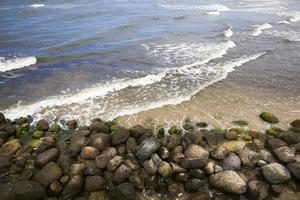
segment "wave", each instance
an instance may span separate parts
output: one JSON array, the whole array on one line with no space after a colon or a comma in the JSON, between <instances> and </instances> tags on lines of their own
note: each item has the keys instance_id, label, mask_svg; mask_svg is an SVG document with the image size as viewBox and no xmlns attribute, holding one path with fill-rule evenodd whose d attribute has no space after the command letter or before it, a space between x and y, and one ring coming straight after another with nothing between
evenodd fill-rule
<instances>
[{"instance_id":1,"label":"wave","mask_svg":"<svg viewBox=\"0 0 300 200\"><path fill-rule=\"evenodd\" d=\"M232 27L229 27L229 28L223 31L223 35L228 38L230 38L233 34Z\"/></svg>"},{"instance_id":2,"label":"wave","mask_svg":"<svg viewBox=\"0 0 300 200\"><path fill-rule=\"evenodd\" d=\"M265 24L257 25L252 26L252 30L250 34L252 36L259 36L262 32L264 30L273 28L271 27L273 26L267 23L263 23Z\"/></svg>"},{"instance_id":3,"label":"wave","mask_svg":"<svg viewBox=\"0 0 300 200\"><path fill-rule=\"evenodd\" d=\"M161 4L157 4L161 7L169 9L182 10L196 10L213 11L228 11L231 9L226 6L221 4L199 5L175 5Z\"/></svg>"},{"instance_id":4,"label":"wave","mask_svg":"<svg viewBox=\"0 0 300 200\"><path fill-rule=\"evenodd\" d=\"M271 30L273 31L268 31L265 33L273 36L278 37L279 37L285 40L287 40L291 42L299 42L300 40L300 32L292 31L283 31Z\"/></svg>"},{"instance_id":5,"label":"wave","mask_svg":"<svg viewBox=\"0 0 300 200\"><path fill-rule=\"evenodd\" d=\"M18 69L29 66L34 65L38 62L37 61L36 57L32 56L31 57L27 57L21 58L10 59L8 60L2 57L0 57L0 72L4 72L13 70Z\"/></svg>"},{"instance_id":6,"label":"wave","mask_svg":"<svg viewBox=\"0 0 300 200\"><path fill-rule=\"evenodd\" d=\"M36 8L44 7L46 5L44 4L31 4L33 5L29 5L29 7Z\"/></svg>"},{"instance_id":7,"label":"wave","mask_svg":"<svg viewBox=\"0 0 300 200\"><path fill-rule=\"evenodd\" d=\"M72 105L80 105L84 104L88 101L91 100L104 98L106 95L110 95L122 90L135 87L145 87L162 81L169 73L185 73L185 71L192 67L201 65L206 63L213 59L219 58L226 54L229 49L235 46L234 42L229 41L224 43L216 44L211 43L207 44L197 45L183 44L177 45L173 44L163 45L143 45L149 52L149 56L161 56L166 64L174 65L175 61L170 63L170 59L183 60L179 67L171 68L167 67L156 73L133 79L123 79L111 81L104 83L97 84L91 87L82 90L76 93L72 93L54 96L31 104L21 104L21 103L3 111L9 118L14 119L22 116L31 115L37 116L41 113L45 112L49 112L57 107L64 107ZM185 55L188 58L184 58ZM191 57L195 57L192 60Z\"/></svg>"}]
</instances>

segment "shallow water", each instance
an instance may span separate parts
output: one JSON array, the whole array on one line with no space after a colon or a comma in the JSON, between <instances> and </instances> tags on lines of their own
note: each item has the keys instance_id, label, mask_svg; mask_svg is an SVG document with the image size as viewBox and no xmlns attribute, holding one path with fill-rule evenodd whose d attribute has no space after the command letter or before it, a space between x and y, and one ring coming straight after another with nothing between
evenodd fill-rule
<instances>
[{"instance_id":1,"label":"shallow water","mask_svg":"<svg viewBox=\"0 0 300 200\"><path fill-rule=\"evenodd\" d=\"M30 114L37 118L45 117L51 120L68 119L74 118L87 122L96 116L109 120L121 116L128 115L125 121L138 117L146 121L146 117L131 114L153 109L149 114L144 113L147 118L156 118L156 114L164 116L159 123L166 121L172 122L190 115L195 116L203 111L212 115L218 113L223 119L234 111L243 115L235 114L236 118L246 116L248 112L259 112L262 108L281 113L286 120L299 116L300 108L300 64L300 2L296 0L287 1L269 0L252 0L236 1L232 0L214 1L140 1L125 1L68 0L52 1L0 1L0 108L10 119ZM178 105L175 110L157 109L166 105ZM184 110L178 109L187 103L190 105ZM252 101L240 98L248 98ZM215 87L219 88L217 93Z\"/></svg>"}]
</instances>

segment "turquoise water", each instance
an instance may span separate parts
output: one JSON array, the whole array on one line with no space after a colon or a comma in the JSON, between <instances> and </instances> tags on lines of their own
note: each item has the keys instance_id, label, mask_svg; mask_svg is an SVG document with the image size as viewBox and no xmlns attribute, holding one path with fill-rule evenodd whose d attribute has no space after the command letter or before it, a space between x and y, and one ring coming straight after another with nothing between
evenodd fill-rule
<instances>
[{"instance_id":1,"label":"turquoise water","mask_svg":"<svg viewBox=\"0 0 300 200\"><path fill-rule=\"evenodd\" d=\"M241 83L251 85L260 85L282 91L290 95L300 96L299 42L300 38L300 2L295 0L288 1L268 0L263 1L259 0L185 1L164 1L88 0L10 1L0 1L0 110L12 118L30 114L37 118L44 117L55 120L74 118L86 121L96 116L109 119L171 104L177 104L187 100L204 88L226 78L228 74L240 67L242 75ZM254 63L252 68L241 68L247 63Z\"/></svg>"}]
</instances>

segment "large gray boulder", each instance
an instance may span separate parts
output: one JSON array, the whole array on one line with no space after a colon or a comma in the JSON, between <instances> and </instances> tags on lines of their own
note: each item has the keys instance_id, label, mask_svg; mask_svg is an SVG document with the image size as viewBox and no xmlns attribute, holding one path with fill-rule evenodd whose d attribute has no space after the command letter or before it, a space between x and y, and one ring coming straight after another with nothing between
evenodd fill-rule
<instances>
[{"instance_id":1,"label":"large gray boulder","mask_svg":"<svg viewBox=\"0 0 300 200\"><path fill-rule=\"evenodd\" d=\"M150 157L153 153L157 151L157 150L160 146L160 145L159 141L156 138L152 137L148 137L150 138L146 138L138 147L136 151L136 157L141 160L143 161Z\"/></svg>"},{"instance_id":2,"label":"large gray boulder","mask_svg":"<svg viewBox=\"0 0 300 200\"><path fill-rule=\"evenodd\" d=\"M245 181L239 176L237 172L231 170L227 170L227 171L220 172L216 174L211 175L209 178L209 183L215 188L227 193L237 194L241 194L245 193L247 189L247 185Z\"/></svg>"},{"instance_id":3,"label":"large gray boulder","mask_svg":"<svg viewBox=\"0 0 300 200\"><path fill-rule=\"evenodd\" d=\"M290 180L291 176L289 171L282 165L278 163L272 163L270 164L265 165L262 167L261 168L263 176L267 179L268 183L269 182L272 184L277 184Z\"/></svg>"}]
</instances>

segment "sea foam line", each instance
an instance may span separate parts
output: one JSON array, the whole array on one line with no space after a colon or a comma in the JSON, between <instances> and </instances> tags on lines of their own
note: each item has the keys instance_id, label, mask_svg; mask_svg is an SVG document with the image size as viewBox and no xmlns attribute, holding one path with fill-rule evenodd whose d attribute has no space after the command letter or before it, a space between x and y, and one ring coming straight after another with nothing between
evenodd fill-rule
<instances>
[{"instance_id":1,"label":"sea foam line","mask_svg":"<svg viewBox=\"0 0 300 200\"><path fill-rule=\"evenodd\" d=\"M254 36L259 36L262 32L264 30L273 28L271 27L273 26L268 23L263 23L265 24L257 25L252 26L252 30L250 34L250 35L256 37Z\"/></svg>"},{"instance_id":2,"label":"sea foam line","mask_svg":"<svg viewBox=\"0 0 300 200\"><path fill-rule=\"evenodd\" d=\"M37 61L36 57L32 56L30 57L18 58L12 59L8 59L8 60L2 57L0 57L0 72L4 72L13 70L18 69L29 66L34 65L38 62Z\"/></svg>"},{"instance_id":3,"label":"sea foam line","mask_svg":"<svg viewBox=\"0 0 300 200\"><path fill-rule=\"evenodd\" d=\"M36 8L44 7L46 5L44 4L31 4L33 5L29 5L29 7Z\"/></svg>"}]
</instances>

